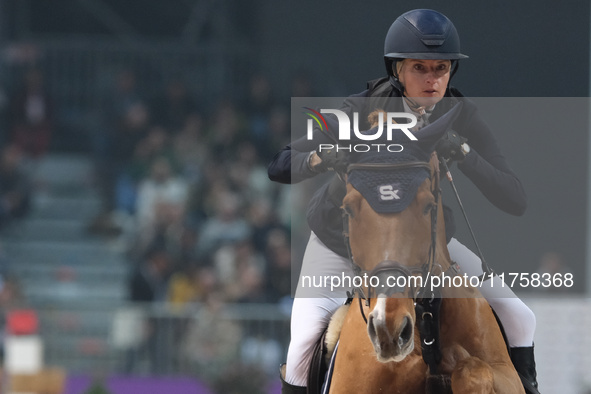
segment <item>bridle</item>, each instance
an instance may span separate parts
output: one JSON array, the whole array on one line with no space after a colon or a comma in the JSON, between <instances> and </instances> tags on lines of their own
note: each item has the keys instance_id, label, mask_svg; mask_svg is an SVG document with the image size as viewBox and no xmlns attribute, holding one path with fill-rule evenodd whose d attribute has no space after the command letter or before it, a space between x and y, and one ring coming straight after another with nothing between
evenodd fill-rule
<instances>
[{"instance_id":1,"label":"bridle","mask_svg":"<svg viewBox=\"0 0 591 394\"><path fill-rule=\"evenodd\" d=\"M410 161L399 163L358 163L350 164L347 169L347 174L354 170L399 171L414 168L423 168L428 170L431 183L431 192L434 198L434 205L431 210L430 247L427 261L419 267L407 267L395 261L382 261L373 269L369 273L370 277L384 273L404 275L407 279L416 274L421 274L421 286L412 294L421 342L422 356L429 369L430 374L434 375L438 373L438 366L442 357L439 341L439 315L442 297L439 289L433 289L425 286L429 281L434 272L435 267L442 267L436 263L437 229L437 221L441 191L440 186L440 173L439 166L433 167L429 162L421 161ZM355 273L360 275L363 271L354 261L349 241L348 214L343 211L343 234L350 261L352 262ZM355 292L359 293L359 306L361 314L367 325L368 321L362 303L362 299L369 306L371 293L367 297L362 287L355 287L352 292L348 294L348 303L352 302ZM453 263L449 269L457 272L457 266ZM404 292L407 288L398 288L395 292ZM368 292L372 292L370 287Z\"/></svg>"},{"instance_id":2,"label":"bridle","mask_svg":"<svg viewBox=\"0 0 591 394\"><path fill-rule=\"evenodd\" d=\"M343 234L350 261L353 263L354 270L357 274L364 273L371 276L391 271L407 276L407 278L415 274L420 273L422 279L420 283L424 285L413 292L413 301L416 303L419 298L432 298L436 296L432 293L424 284L428 283L435 267L438 266L435 262L437 238L437 221L439 200L441 192L439 181L440 177L439 167L435 166L435 171L429 162L423 161L411 161L399 163L354 163L349 165L347 169L347 174L355 170L390 171L398 171L415 168L423 168L429 170L429 178L432 183L431 192L434 198L434 206L431 210L431 238L429 256L426 262L420 267L409 268L404 266L397 262L391 261L383 261L370 272L363 271L355 262L352 253L349 240L348 214L343 211ZM363 288L358 287L353 290L359 294L360 304L362 299L366 301L366 306L369 306L369 297L365 295ZM367 322L367 319L361 305L363 319Z\"/></svg>"}]
</instances>

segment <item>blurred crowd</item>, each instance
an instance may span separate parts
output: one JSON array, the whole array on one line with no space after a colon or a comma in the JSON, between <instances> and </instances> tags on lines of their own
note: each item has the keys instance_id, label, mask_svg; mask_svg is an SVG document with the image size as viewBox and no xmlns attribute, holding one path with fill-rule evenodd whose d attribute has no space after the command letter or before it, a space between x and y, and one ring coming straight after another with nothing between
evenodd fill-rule
<instances>
[{"instance_id":1,"label":"blurred crowd","mask_svg":"<svg viewBox=\"0 0 591 394\"><path fill-rule=\"evenodd\" d=\"M168 301L178 306L193 301L205 301L215 291L216 296L232 302L276 302L290 294L290 238L288 216L280 214L290 209L284 205L286 189L268 181L266 166L276 151L290 140L288 102L276 100L270 82L262 75L252 76L247 101L237 102L227 99L206 108L202 107L181 79L169 81L157 97L145 97L132 71L123 71L117 76L114 90L105 100L105 129L94 140L94 153L98 185L102 194L103 210L88 227L93 233L120 238L134 267L129 292L131 301Z\"/></svg>"},{"instance_id":2,"label":"blurred crowd","mask_svg":"<svg viewBox=\"0 0 591 394\"><path fill-rule=\"evenodd\" d=\"M11 91L0 90L0 161L0 236L5 231L10 231L11 227L30 212L35 189L32 178L32 174L36 161L48 151L53 127L53 104L45 88L43 73L34 67L25 71L20 81L16 83ZM19 278L14 275L11 267L11 259L0 245L0 360L3 360L4 330L7 315L11 310L25 305Z\"/></svg>"},{"instance_id":3,"label":"blurred crowd","mask_svg":"<svg viewBox=\"0 0 591 394\"><path fill-rule=\"evenodd\" d=\"M173 323L165 318L148 318L146 338L128 349L124 373L136 372L142 352L147 355L151 373L170 373L175 369L174 360L180 354L189 365L205 377L218 376L224 365L235 363L239 354L244 363L261 363L261 354L270 355L268 372L274 371L284 352L280 344L285 338L261 338L257 333L221 317L221 305L228 303L276 303L289 306L291 302L291 253L289 188L269 182L266 166L276 152L290 141L289 99L279 100L274 94L270 81L261 73L251 77L245 100L237 101L232 98L205 104L196 99L183 80L170 80L156 97L147 97L132 71L126 70L117 76L113 90L104 100L104 130L92 138L97 184L102 196L103 210L88 226L92 233L116 240L126 253L131 264L129 283L129 301L146 303L165 302L175 310L199 301L204 306L197 319L185 322L177 319ZM161 346L165 338L178 338L175 349L166 349Z\"/></svg>"},{"instance_id":4,"label":"blurred crowd","mask_svg":"<svg viewBox=\"0 0 591 394\"><path fill-rule=\"evenodd\" d=\"M91 153L95 166L95 185L102 201L102 210L88 225L88 232L118 244L129 260L128 301L150 303L165 302L174 309L200 302L213 314L219 303L290 303L291 275L289 187L269 182L266 166L276 152L290 141L289 97L278 98L269 79L263 74L251 75L248 91L226 99L210 102L200 97L180 78L164 82L158 95L148 95L133 70L122 70L113 79L113 85L100 100L100 122L90 139ZM1 137L0 164L0 228L28 214L35 188L31 181L34 168L52 148L55 138L59 138L59 110L44 87L44 74L36 68L23 73L22 83L7 95L3 109L4 133ZM308 95L310 84L306 78L298 77L293 80L293 95ZM216 335L238 338L231 329L226 334L220 329ZM187 336L200 332L188 327ZM212 353L210 367L217 356Z\"/></svg>"},{"instance_id":5,"label":"blurred crowd","mask_svg":"<svg viewBox=\"0 0 591 394\"><path fill-rule=\"evenodd\" d=\"M46 89L43 74L39 69L33 67L25 71L19 81L9 90L0 89L0 157L0 230L4 230L13 223L26 216L30 211L35 188L32 179L32 174L36 161L48 152L54 125L54 114L53 103ZM0 289L5 288L2 284L7 283L11 286L16 283L9 269L9 259L0 249Z\"/></svg>"},{"instance_id":6,"label":"blurred crowd","mask_svg":"<svg viewBox=\"0 0 591 394\"><path fill-rule=\"evenodd\" d=\"M87 227L94 234L121 239L134 268L129 291L130 299L136 301L168 301L179 305L193 301L205 301L212 289L220 291L227 302L274 302L289 294L290 234L287 189L268 181L265 167L276 151L290 140L289 98L277 98L266 75L258 74L251 76L248 92L238 96L247 98L239 101L229 98L205 105L181 78L168 81L155 98L145 94L132 70L123 70L115 77L112 89L102 98L100 127L91 138L92 154L95 162L97 191L101 194L102 211ZM31 181L31 172L37 162L49 151L56 134L55 106L45 87L43 73L36 67L23 72L22 81L0 99L4 132L0 136L0 229L29 212L35 187ZM293 89L305 92L307 81L299 82L296 77Z\"/></svg>"},{"instance_id":7,"label":"blurred crowd","mask_svg":"<svg viewBox=\"0 0 591 394\"><path fill-rule=\"evenodd\" d=\"M0 125L3 131L0 135L0 229L4 228L14 220L24 217L29 211L34 188L31 182L31 172L34 162L48 151L54 123L53 118L53 104L44 86L44 78L42 72L35 67L24 72L21 83L15 85L13 92L0 91L0 110L1 116Z\"/></svg>"}]
</instances>

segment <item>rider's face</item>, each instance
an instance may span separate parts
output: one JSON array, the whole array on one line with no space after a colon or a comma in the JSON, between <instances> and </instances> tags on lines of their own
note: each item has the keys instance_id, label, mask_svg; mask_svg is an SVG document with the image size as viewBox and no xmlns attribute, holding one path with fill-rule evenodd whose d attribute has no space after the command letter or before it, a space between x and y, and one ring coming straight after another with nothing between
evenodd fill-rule
<instances>
[{"instance_id":1,"label":"rider's face","mask_svg":"<svg viewBox=\"0 0 591 394\"><path fill-rule=\"evenodd\" d=\"M450 78L451 60L433 60L411 59L405 59L399 72L399 78L405 89L406 96L412 98L419 104L423 106L431 106L439 102L444 95Z\"/></svg>"}]
</instances>

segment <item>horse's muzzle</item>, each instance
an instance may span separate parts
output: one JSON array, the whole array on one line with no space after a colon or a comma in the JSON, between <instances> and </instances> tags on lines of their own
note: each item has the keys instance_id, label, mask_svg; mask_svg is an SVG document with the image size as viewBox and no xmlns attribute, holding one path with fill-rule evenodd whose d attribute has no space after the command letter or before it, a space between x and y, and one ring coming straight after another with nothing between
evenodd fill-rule
<instances>
[{"instance_id":1,"label":"horse's muzzle","mask_svg":"<svg viewBox=\"0 0 591 394\"><path fill-rule=\"evenodd\" d=\"M379 298L376 306L373 311L369 314L367 328L369 337L373 345L377 357L380 362L401 361L414 350L414 323L410 315L406 315L399 319L399 323L394 325L394 327L388 327L388 323L385 317L385 304L388 298Z\"/></svg>"}]
</instances>

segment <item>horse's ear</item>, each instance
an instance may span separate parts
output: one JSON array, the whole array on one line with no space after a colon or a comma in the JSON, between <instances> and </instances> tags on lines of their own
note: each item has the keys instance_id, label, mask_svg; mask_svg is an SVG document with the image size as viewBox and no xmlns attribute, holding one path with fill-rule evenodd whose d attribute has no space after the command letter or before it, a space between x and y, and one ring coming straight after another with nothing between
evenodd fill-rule
<instances>
[{"instance_id":1,"label":"horse's ear","mask_svg":"<svg viewBox=\"0 0 591 394\"><path fill-rule=\"evenodd\" d=\"M419 145L426 151L433 151L438 140L448 131L461 112L463 102L459 102L446 113L437 120L414 133L415 137L417 137Z\"/></svg>"}]
</instances>

